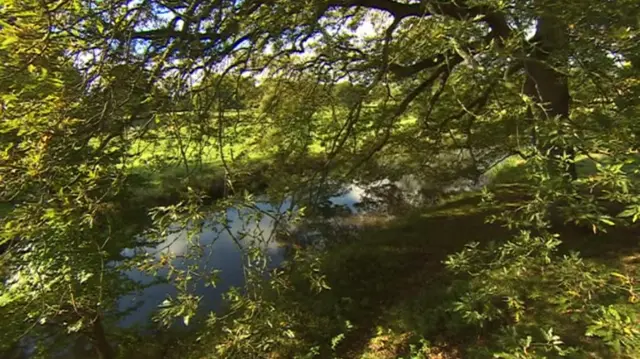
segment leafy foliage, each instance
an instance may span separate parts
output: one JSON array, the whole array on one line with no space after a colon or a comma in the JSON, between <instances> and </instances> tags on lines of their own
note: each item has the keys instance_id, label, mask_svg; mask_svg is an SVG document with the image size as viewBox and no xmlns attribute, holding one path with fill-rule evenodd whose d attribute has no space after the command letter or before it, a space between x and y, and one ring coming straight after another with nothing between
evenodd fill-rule
<instances>
[{"instance_id":1,"label":"leafy foliage","mask_svg":"<svg viewBox=\"0 0 640 359\"><path fill-rule=\"evenodd\" d=\"M479 185L506 160L520 159L511 183L528 192L516 205L488 216L489 222L504 224L511 232L491 245L472 244L447 259L447 267L459 277L443 310L455 317L450 331L470 330L487 340L474 354L510 358L601 355L638 355L636 274L626 274L564 250L563 225L601 235L618 228L633 229L640 215L637 162L640 56L637 1L576 0L568 4L545 0L523 1L476 0L458 1L351 0L205 1L62 0L56 2L6 0L0 7L0 199L3 209L0 239L0 313L3 323L0 350L12 350L32 340L42 356L64 351L75 338L87 339L99 358L114 358L125 331L116 324L123 314L117 299L144 288L124 273L136 269L175 286L177 292L159 308L154 318L163 325L200 323L200 341L211 343L217 352L202 354L226 357L263 357L273 354L306 357L338 355L352 334L342 314L350 299L332 298L322 252L295 246L282 272L272 271L264 250L277 237L286 239L307 206L315 214L335 186L416 176L438 194L459 181ZM202 324L196 319L202 298L194 293L198 281L216 282L214 273L197 261L207 252L198 237L207 224L233 236L244 261L245 288L228 293L229 312ZM184 236L185 253L151 256L146 249L161 245L177 233ZM359 248L356 255L371 261L358 269L377 273L400 268L400 264L381 265L385 257ZM243 211L245 226L233 235L226 211L231 207ZM485 193L487 208L504 208L492 185ZM266 217L273 222L273 234L264 234L259 225ZM275 204L276 211L259 210L259 201ZM304 326L318 329L318 335L305 334Z\"/></svg>"}]
</instances>

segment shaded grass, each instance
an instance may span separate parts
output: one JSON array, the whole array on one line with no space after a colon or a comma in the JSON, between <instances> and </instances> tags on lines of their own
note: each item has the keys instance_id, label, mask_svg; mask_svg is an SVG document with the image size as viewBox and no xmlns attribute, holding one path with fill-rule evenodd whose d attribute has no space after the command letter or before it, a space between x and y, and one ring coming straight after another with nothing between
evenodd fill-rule
<instances>
[{"instance_id":1,"label":"shaded grass","mask_svg":"<svg viewBox=\"0 0 640 359\"><path fill-rule=\"evenodd\" d=\"M267 182L283 181L277 178L287 175L297 175L317 165L324 157L324 148L318 143L312 143L304 153L298 153L290 159L278 153L278 146L264 146L263 142L269 139L269 134L252 130L248 125L241 125L240 129L226 130L224 137L233 137L237 140L225 139L223 146L219 147L218 138L199 135L198 131L182 128L178 134L168 129L154 129L143 139L136 140L129 150L132 160L127 165L134 194L141 202L158 203L174 203L183 198L188 188L206 195L211 199L217 199L232 192L260 192L265 190Z\"/></svg>"},{"instance_id":2,"label":"shaded grass","mask_svg":"<svg viewBox=\"0 0 640 359\"><path fill-rule=\"evenodd\" d=\"M2 202L4 203L0 203L0 218L4 216L9 212L12 210L13 206L12 204Z\"/></svg>"},{"instance_id":3,"label":"shaded grass","mask_svg":"<svg viewBox=\"0 0 640 359\"><path fill-rule=\"evenodd\" d=\"M514 233L498 225L485 223L486 216L493 212L506 210L525 198L516 186L501 186L498 192L505 205L501 208L483 209L479 207L480 196L476 193L460 196L438 206L415 211L398 218L384 221L372 221L360 231L351 243L337 245L325 254L323 267L332 290L326 292L314 306L314 314L337 318L335 308L339 308L340 318L346 318L354 324L354 329L348 333L338 349L341 357L378 359L399 357L407 354L409 347L419 337L426 337L439 354L433 358L460 357L464 350L478 345L482 339L475 331L455 326L460 324L451 318L449 313L441 312L442 304L454 300L456 284L461 278L452 276L445 268L443 262L449 254L455 253L471 242L486 244L493 241L499 242L511 238ZM583 228L558 224L555 229L563 240L559 254L580 251L586 259L613 269L637 272L640 264L639 228L612 229L606 234L596 234Z\"/></svg>"},{"instance_id":4,"label":"shaded grass","mask_svg":"<svg viewBox=\"0 0 640 359\"><path fill-rule=\"evenodd\" d=\"M446 283L452 279L446 271L443 262L449 254L459 251L468 243L478 241L483 243L508 236L507 231L496 225L486 225L485 220L486 212L479 210L477 204L479 199L478 195L468 195L426 210L414 212L388 223L383 227L364 228L359 236L359 240L328 254L326 265L333 291L352 297L355 304L352 309L358 329L351 334L342 349L347 357L354 358L365 356L373 358L394 357L406 351L408 342L396 343L396 348L377 348L373 345L380 332L379 328L389 328L400 334L424 332L419 322L425 319L429 310L437 307L446 296ZM433 322L430 326L437 327L442 324ZM434 322L445 318L433 318ZM419 302L421 309L414 306Z\"/></svg>"},{"instance_id":5,"label":"shaded grass","mask_svg":"<svg viewBox=\"0 0 640 359\"><path fill-rule=\"evenodd\" d=\"M160 204L164 205L176 203L188 197L188 192L192 191L205 196L204 201L211 201L235 194L241 194L246 191L253 194L263 194L272 188L286 191L287 187L296 183L292 179L312 173L317 173L324 165L326 160L323 156L309 155L305 155L294 158L258 157L251 159L246 159L233 163L228 163L228 167L224 167L221 162L192 164L188 168L182 164L173 165L161 164L154 166L142 166L134 168L129 175L132 193L138 202L150 204Z\"/></svg>"},{"instance_id":6,"label":"shaded grass","mask_svg":"<svg viewBox=\"0 0 640 359\"><path fill-rule=\"evenodd\" d=\"M175 203L181 198L185 196L189 187L200 192L204 192L211 196L218 197L222 196L224 189L224 170L220 167L212 165L202 166L188 172L184 166L165 166L157 168L148 168L140 167L133 170L130 176L131 182L133 185L132 191L135 197L141 202L154 203Z\"/></svg>"},{"instance_id":7,"label":"shaded grass","mask_svg":"<svg viewBox=\"0 0 640 359\"><path fill-rule=\"evenodd\" d=\"M241 193L246 190L252 193L258 193L265 190L268 178L269 161L258 160L246 164L241 171L233 172L233 186L229 185L231 179L222 165L212 164L201 165L187 169L185 166L163 166L156 168L137 168L133 170L130 176L131 189L136 201L152 205L157 204L167 205L176 203L188 197L190 191L203 195L205 201L216 200L234 193Z\"/></svg>"}]
</instances>

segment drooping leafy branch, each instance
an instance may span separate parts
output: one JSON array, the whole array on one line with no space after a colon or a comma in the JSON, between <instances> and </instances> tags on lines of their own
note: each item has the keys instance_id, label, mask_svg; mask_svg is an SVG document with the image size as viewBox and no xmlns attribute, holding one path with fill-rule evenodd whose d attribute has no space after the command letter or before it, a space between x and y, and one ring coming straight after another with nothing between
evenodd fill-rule
<instances>
[{"instance_id":1,"label":"drooping leafy branch","mask_svg":"<svg viewBox=\"0 0 640 359\"><path fill-rule=\"evenodd\" d=\"M568 203L572 211L586 203L590 213L573 216L599 227L608 220L593 194L584 195L575 164L577 156L601 153L622 162L629 159L638 141L639 60L637 4L631 0L610 3L585 0L562 3L544 0L522 1L409 1L377 0L257 1L64 0L55 2L5 1L0 7L0 199L11 206L0 241L2 274L1 313L17 324L4 334L8 343L37 332L51 333L46 324L87 335L104 357L113 357L102 325L117 317L114 300L134 286L123 278L121 269L145 264L145 259L134 258L116 267L122 248L136 247L139 228L124 219L156 205L132 203L133 171L139 167L169 164L186 168L177 201L157 212L156 228L185 215L199 221L206 192L195 185L206 149L212 149L224 172L222 195L237 195L253 178L242 177L252 152L264 154L276 175L266 176L271 191L294 196L308 187L324 184L334 175L348 181L367 174L362 168L376 164L376 178L413 173L444 181L466 176L475 179L508 155L516 153L537 162L535 177L557 190L550 200ZM633 218L636 198L618 182L622 169L609 168L606 199L628 206L627 213ZM164 143L174 152L143 157L141 147ZM548 179L560 165L559 181Z\"/></svg>"}]
</instances>

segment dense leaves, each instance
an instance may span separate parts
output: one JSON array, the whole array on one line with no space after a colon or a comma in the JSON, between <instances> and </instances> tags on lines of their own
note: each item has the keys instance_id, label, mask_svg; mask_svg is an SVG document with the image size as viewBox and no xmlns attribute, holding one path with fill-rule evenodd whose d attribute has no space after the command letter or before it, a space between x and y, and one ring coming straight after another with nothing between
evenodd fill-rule
<instances>
[{"instance_id":1,"label":"dense leaves","mask_svg":"<svg viewBox=\"0 0 640 359\"><path fill-rule=\"evenodd\" d=\"M478 185L503 160L517 156L523 161L517 180L524 198L516 207L488 218L520 232L511 240L503 238L488 249L474 244L447 260L448 268L468 281L446 308L466 325L495 329L486 339L485 357L526 358L599 353L634 356L640 341L634 310L637 278L585 261L577 254L558 255L563 238L556 234L558 226L576 226L598 234L617 227L632 229L640 215L637 162L640 98L640 11L636 0L517 1L489 0L445 1L364 0L266 1L5 0L0 6L0 200L7 211L1 218L0 255L0 351L33 346L45 357L66 351L70 340L87 339L99 357L114 358L118 344L128 342L116 324L123 315L117 299L140 288L124 271L138 269L176 285L179 294L163 303L155 319L169 327L176 317L188 326L199 309L193 282L210 275L196 260L206 252L196 240L203 227L210 221L229 232L226 210L230 205L250 212L259 207L250 192L261 192L260 200L289 204L287 210L246 217L247 221L273 220L277 235L289 235L306 205L315 213L335 184L399 179L408 174L438 190L462 179ZM200 342L215 343L215 355L226 357L263 357L276 351L288 356L334 355L347 327L327 325L320 314L310 316L300 294L328 291L316 251L298 255L281 272L266 278L264 232L248 225L237 240L255 244L242 248L247 284L244 292L229 293L230 314L205 323ZM164 242L177 228L185 229L189 244L180 259L189 265L177 268L174 253L155 261L144 249ZM324 335L298 337L305 320L314 328L329 327ZM491 209L502 205L487 191ZM585 171L580 162L596 167Z\"/></svg>"}]
</instances>

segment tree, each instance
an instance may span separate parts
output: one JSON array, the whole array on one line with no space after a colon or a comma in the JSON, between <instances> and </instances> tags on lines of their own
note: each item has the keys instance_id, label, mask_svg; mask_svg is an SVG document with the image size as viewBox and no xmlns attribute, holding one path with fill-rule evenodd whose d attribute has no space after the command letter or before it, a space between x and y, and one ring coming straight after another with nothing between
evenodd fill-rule
<instances>
[{"instance_id":1,"label":"tree","mask_svg":"<svg viewBox=\"0 0 640 359\"><path fill-rule=\"evenodd\" d=\"M242 1L228 0L144 1L112 0L97 2L76 0L53 3L34 1L6 1L0 8L1 155L0 170L2 200L17 205L4 220L2 266L5 274L0 306L7 319L26 316L29 322L5 332L11 343L44 322L65 326L68 331L85 331L103 358L115 355L105 336L102 317L116 317L114 308L104 306L132 287L122 280L121 270L105 264L119 259L120 249L136 245L135 230L122 224L128 206L127 183L136 155L130 151L134 142L154 139L149 129L167 113L191 112L171 122L184 165L188 165L182 128L200 132L195 141L214 140L229 179L233 169L225 157L225 132L239 122L269 153L278 153L275 172L294 157L297 164L317 155L321 164L293 178L274 178L274 186L285 192L327 181L332 176L348 181L371 173L363 170L375 163L377 178L405 173L446 173L448 178L477 177L501 159L514 154L536 161L545 158L535 172L557 191L554 196L575 205L596 195L583 195L575 163L578 156L602 153L621 162L631 158L630 146L638 144L639 44L637 0L622 0L615 3L587 0L564 3L548 0L512 1L494 0L422 1L386 0ZM225 117L225 110L246 108L246 101L257 97L251 78L256 77L264 98L252 116ZM638 199L618 187L608 198L631 208ZM182 203L190 215L203 198L191 194ZM602 209L581 217L594 226L602 226ZM38 273L42 280L27 281L27 273ZM319 141L321 150L309 149ZM186 183L192 180L188 169Z\"/></svg>"},{"instance_id":2,"label":"tree","mask_svg":"<svg viewBox=\"0 0 640 359\"><path fill-rule=\"evenodd\" d=\"M27 342L32 344L35 352L52 353L51 344L81 336L91 341L100 358L113 358L115 354L106 328L114 324L117 298L135 288L121 270L129 263L120 255L123 248L135 245L136 224L123 219L134 214L121 183L125 178L116 165L123 161L122 132L138 118L128 113L126 103L135 97L139 107L143 99L130 95L139 90L121 79L115 80L108 64L98 76L87 75L73 56L73 49L80 45L57 33L56 21L64 22L81 10L71 4L61 4L56 10L27 2L9 2L2 5L2 28L0 55L3 64L0 70L2 89L0 93L2 145L0 199L12 204L12 211L2 219L1 252L2 283L0 287L0 311L2 315L2 350Z\"/></svg>"}]
</instances>

